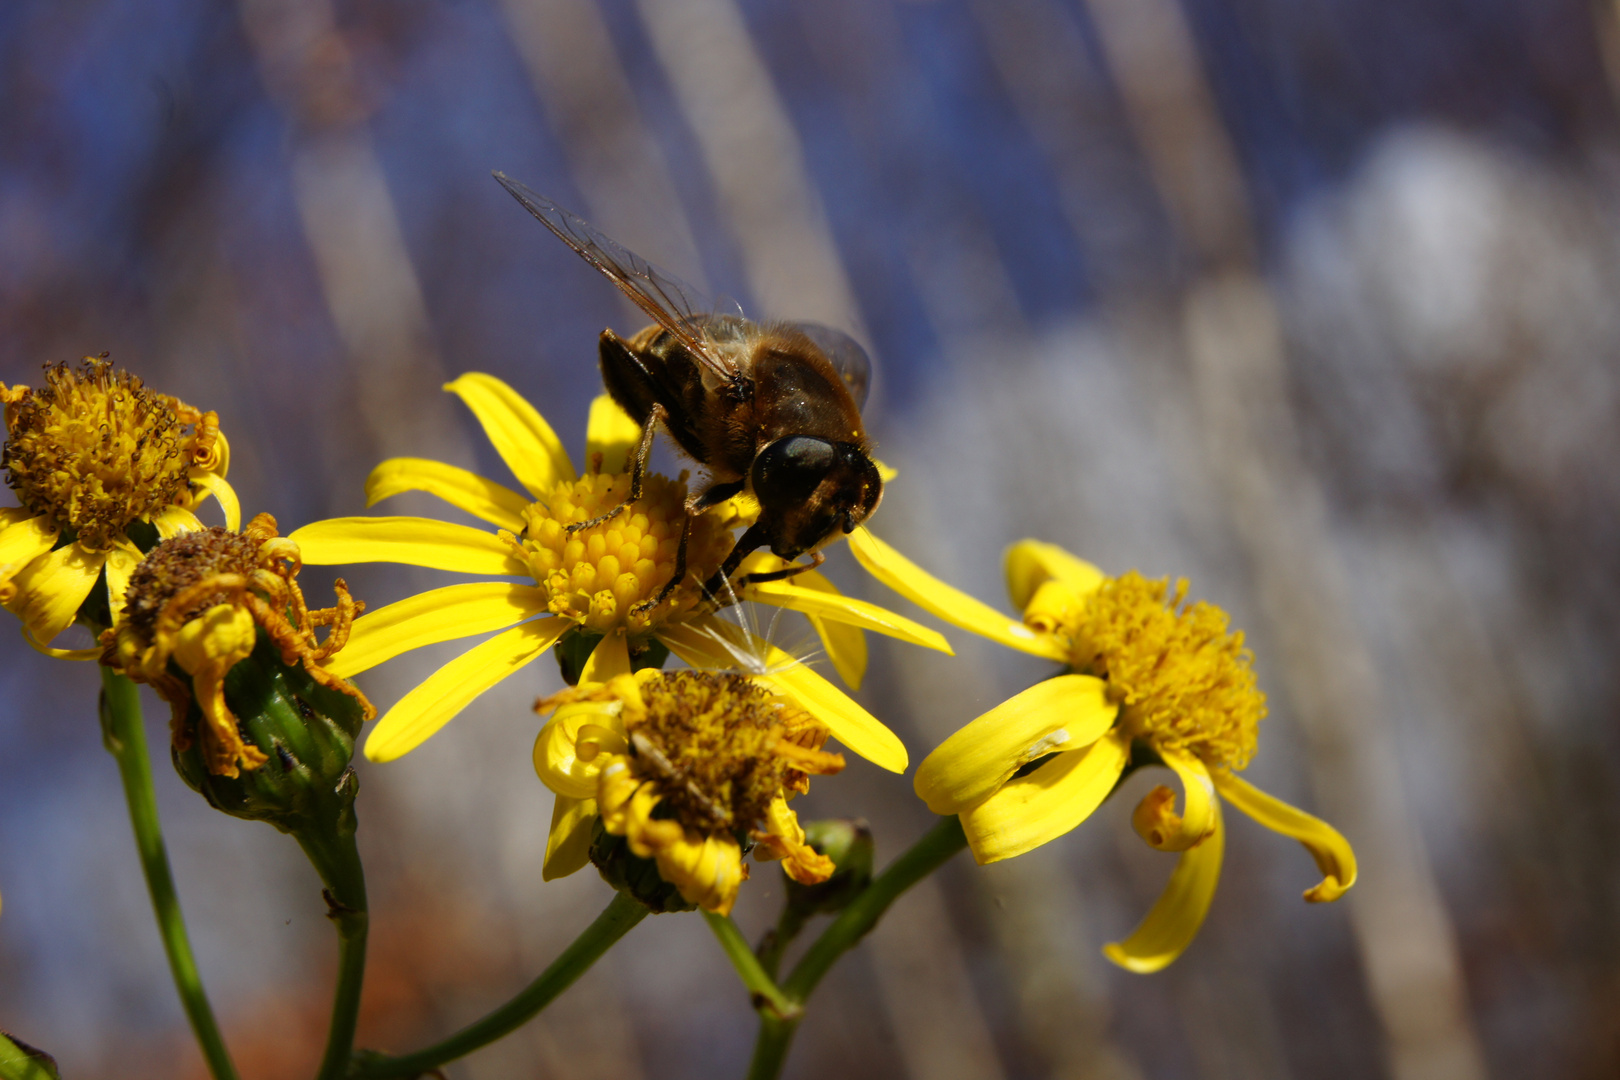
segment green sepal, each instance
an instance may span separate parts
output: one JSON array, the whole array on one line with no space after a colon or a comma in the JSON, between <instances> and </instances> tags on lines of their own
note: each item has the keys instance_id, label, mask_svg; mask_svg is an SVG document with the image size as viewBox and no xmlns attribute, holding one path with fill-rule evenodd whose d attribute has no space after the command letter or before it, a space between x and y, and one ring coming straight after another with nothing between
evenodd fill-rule
<instances>
[{"instance_id":1,"label":"green sepal","mask_svg":"<svg viewBox=\"0 0 1620 1080\"><path fill-rule=\"evenodd\" d=\"M590 858L604 880L619 892L640 902L655 914L696 910L697 905L686 901L675 886L667 882L659 875L655 860L637 856L630 850L626 838L607 832L599 817L593 821Z\"/></svg>"},{"instance_id":2,"label":"green sepal","mask_svg":"<svg viewBox=\"0 0 1620 1080\"><path fill-rule=\"evenodd\" d=\"M587 661L604 635L576 625L562 635L553 648L563 680L570 686L577 686ZM647 669L662 669L670 654L668 648L655 638L649 638L644 642L632 645L630 650L632 671Z\"/></svg>"},{"instance_id":3,"label":"green sepal","mask_svg":"<svg viewBox=\"0 0 1620 1080\"><path fill-rule=\"evenodd\" d=\"M0 1080L61 1080L55 1060L51 1055L29 1045L4 1032L0 1032Z\"/></svg>"}]
</instances>

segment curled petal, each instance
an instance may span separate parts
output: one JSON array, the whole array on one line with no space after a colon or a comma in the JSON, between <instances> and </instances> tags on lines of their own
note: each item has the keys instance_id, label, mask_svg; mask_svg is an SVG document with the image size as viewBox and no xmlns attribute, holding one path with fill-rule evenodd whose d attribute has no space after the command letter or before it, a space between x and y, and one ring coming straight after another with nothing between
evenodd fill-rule
<instances>
[{"instance_id":1,"label":"curled petal","mask_svg":"<svg viewBox=\"0 0 1620 1080\"><path fill-rule=\"evenodd\" d=\"M572 623L564 619L542 618L514 627L477 646L440 668L402 698L378 723L365 744L365 756L375 762L391 761L417 747L481 694L546 651Z\"/></svg>"},{"instance_id":2,"label":"curled petal","mask_svg":"<svg viewBox=\"0 0 1620 1080\"><path fill-rule=\"evenodd\" d=\"M1094 812L1113 789L1129 758L1128 741L1111 732L1099 739L1085 752L1058 754L1026 775L1013 779L979 803L964 808L959 817L975 859L982 865L1019 855L1071 831Z\"/></svg>"},{"instance_id":3,"label":"curled petal","mask_svg":"<svg viewBox=\"0 0 1620 1080\"><path fill-rule=\"evenodd\" d=\"M577 702L559 707L537 737L533 753L534 767L539 778L561 797L580 799L594 798L597 794L602 767L628 747L615 709L604 702Z\"/></svg>"},{"instance_id":4,"label":"curled petal","mask_svg":"<svg viewBox=\"0 0 1620 1080\"><path fill-rule=\"evenodd\" d=\"M213 496L222 508L225 518L225 527L232 532L240 531L241 514L239 502L233 488L219 473L195 468L188 472L189 481Z\"/></svg>"},{"instance_id":5,"label":"curled petal","mask_svg":"<svg viewBox=\"0 0 1620 1080\"><path fill-rule=\"evenodd\" d=\"M513 557L512 548L496 534L464 525L417 517L346 517L316 522L298 529L288 538L299 546L306 566L371 562L391 562L475 574L528 576L528 567Z\"/></svg>"},{"instance_id":6,"label":"curled petal","mask_svg":"<svg viewBox=\"0 0 1620 1080\"><path fill-rule=\"evenodd\" d=\"M1203 842L1181 854L1176 868L1163 892L1149 913L1126 940L1105 946L1104 953L1113 962L1131 971L1145 974L1160 970L1175 960L1192 941L1206 916L1218 882L1224 851L1224 829L1216 802L1214 828Z\"/></svg>"},{"instance_id":7,"label":"curled petal","mask_svg":"<svg viewBox=\"0 0 1620 1080\"><path fill-rule=\"evenodd\" d=\"M1303 893L1308 902L1328 902L1338 899L1355 883L1358 871L1354 851L1342 835L1330 825L1266 793L1227 771L1216 771L1212 778L1219 793L1240 810L1264 826L1298 841L1309 851L1325 879Z\"/></svg>"},{"instance_id":8,"label":"curled petal","mask_svg":"<svg viewBox=\"0 0 1620 1080\"><path fill-rule=\"evenodd\" d=\"M367 479L365 487L368 508L393 495L415 490L429 493L500 528L520 533L524 526L524 512L530 504L527 498L498 483L456 466L428 459L401 457L384 461L375 468Z\"/></svg>"},{"instance_id":9,"label":"curled petal","mask_svg":"<svg viewBox=\"0 0 1620 1080\"><path fill-rule=\"evenodd\" d=\"M1027 608L1038 587L1047 581L1055 579L1071 587L1074 593L1081 597L1095 590L1106 578L1101 570L1055 545L1027 538L1010 546L1005 555L1005 569L1011 603L1020 610Z\"/></svg>"},{"instance_id":10,"label":"curled petal","mask_svg":"<svg viewBox=\"0 0 1620 1080\"><path fill-rule=\"evenodd\" d=\"M198 518L187 508L175 504L165 508L152 518L151 523L164 541L184 533L201 531L204 527Z\"/></svg>"},{"instance_id":11,"label":"curled petal","mask_svg":"<svg viewBox=\"0 0 1620 1080\"><path fill-rule=\"evenodd\" d=\"M324 665L329 672L347 679L412 649L505 628L545 610L546 605L538 588L504 582L473 582L430 590L363 615L352 624L348 640L340 652Z\"/></svg>"},{"instance_id":12,"label":"curled petal","mask_svg":"<svg viewBox=\"0 0 1620 1080\"><path fill-rule=\"evenodd\" d=\"M444 389L458 395L474 414L499 455L526 490L536 497L549 493L559 481L572 482L577 476L565 450L550 426L528 401L501 380L483 373L468 373L445 385Z\"/></svg>"},{"instance_id":13,"label":"curled petal","mask_svg":"<svg viewBox=\"0 0 1620 1080\"><path fill-rule=\"evenodd\" d=\"M1171 789L1161 786L1154 788L1141 802L1133 815L1133 828L1148 844L1158 850L1170 852L1184 851L1203 841L1215 827L1217 816L1214 788L1208 770L1199 758L1183 751L1160 749L1160 757L1181 779L1185 795L1185 812L1178 815L1174 809L1175 794Z\"/></svg>"},{"instance_id":14,"label":"curled petal","mask_svg":"<svg viewBox=\"0 0 1620 1080\"><path fill-rule=\"evenodd\" d=\"M596 454L602 455L599 471L606 473L620 473L628 471L630 455L640 439L641 428L610 396L603 394L593 399L589 412L586 437L586 468L596 468Z\"/></svg>"},{"instance_id":15,"label":"curled petal","mask_svg":"<svg viewBox=\"0 0 1620 1080\"><path fill-rule=\"evenodd\" d=\"M559 795L555 799L554 809L542 871L543 880L548 881L569 875L584 867L588 863L593 823L597 815L595 799L574 799Z\"/></svg>"},{"instance_id":16,"label":"curled petal","mask_svg":"<svg viewBox=\"0 0 1620 1080\"><path fill-rule=\"evenodd\" d=\"M788 805L785 797L778 794L767 809L765 831L754 833L757 842L753 852L754 858L760 861L783 859L783 870L792 879L802 884L811 885L826 881L837 868L832 859L815 851L806 841L804 831L796 815Z\"/></svg>"},{"instance_id":17,"label":"curled petal","mask_svg":"<svg viewBox=\"0 0 1620 1080\"><path fill-rule=\"evenodd\" d=\"M1011 619L980 601L932 576L871 533L864 525L851 532L849 539L851 550L859 562L880 581L924 609L948 622L1018 650L1058 661L1067 660L1067 654L1050 637L1038 634L1020 622Z\"/></svg>"},{"instance_id":18,"label":"curled petal","mask_svg":"<svg viewBox=\"0 0 1620 1080\"><path fill-rule=\"evenodd\" d=\"M914 783L915 791L935 814L949 815L985 798L1008 781L1018 769L1048 754L1086 750L1109 730L1117 715L1117 706L1106 699L1106 682L1091 676L1068 674L1045 680L1011 698L963 726L926 757L918 769Z\"/></svg>"}]
</instances>

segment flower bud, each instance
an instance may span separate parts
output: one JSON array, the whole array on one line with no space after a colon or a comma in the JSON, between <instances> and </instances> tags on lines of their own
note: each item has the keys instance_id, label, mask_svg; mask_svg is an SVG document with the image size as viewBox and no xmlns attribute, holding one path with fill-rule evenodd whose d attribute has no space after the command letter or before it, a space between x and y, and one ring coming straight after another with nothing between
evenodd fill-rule
<instances>
[{"instance_id":1,"label":"flower bud","mask_svg":"<svg viewBox=\"0 0 1620 1080\"><path fill-rule=\"evenodd\" d=\"M873 833L864 819L829 819L808 823L805 827L806 841L817 853L831 859L836 868L831 877L817 884L804 884L786 876L787 905L804 916L838 913L866 888L872 879L874 855Z\"/></svg>"},{"instance_id":2,"label":"flower bud","mask_svg":"<svg viewBox=\"0 0 1620 1080\"><path fill-rule=\"evenodd\" d=\"M637 856L631 851L626 837L608 832L599 816L593 824L589 857L605 881L615 889L640 901L654 914L696 910L698 904L684 900L678 886L667 881L659 874L656 859Z\"/></svg>"}]
</instances>

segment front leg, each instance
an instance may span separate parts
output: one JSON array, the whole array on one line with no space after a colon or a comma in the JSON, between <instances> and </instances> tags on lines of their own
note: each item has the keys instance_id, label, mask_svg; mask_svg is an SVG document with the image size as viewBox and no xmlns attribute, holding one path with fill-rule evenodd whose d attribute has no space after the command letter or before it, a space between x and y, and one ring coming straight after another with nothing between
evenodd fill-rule
<instances>
[{"instance_id":1,"label":"front leg","mask_svg":"<svg viewBox=\"0 0 1620 1080\"><path fill-rule=\"evenodd\" d=\"M570 536L581 530L601 524L615 517L627 507L641 498L645 476L657 425L667 421L668 414L663 405L654 403L643 426L637 449L632 462L629 493L626 499L604 514L592 519L567 526L566 531Z\"/></svg>"},{"instance_id":2,"label":"front leg","mask_svg":"<svg viewBox=\"0 0 1620 1080\"><path fill-rule=\"evenodd\" d=\"M743 480L734 482L714 484L704 491L690 496L685 503L686 515L677 551L676 564L673 574L654 598L637 604L632 610L632 614L638 614L655 608L668 599L675 589L685 579L688 547L695 516L741 492L745 486Z\"/></svg>"},{"instance_id":3,"label":"front leg","mask_svg":"<svg viewBox=\"0 0 1620 1080\"><path fill-rule=\"evenodd\" d=\"M746 574L735 583L735 588L744 589L750 585L790 579L800 574L816 569L824 563L826 558L822 551L811 552L811 562L807 564L792 564L773 571Z\"/></svg>"}]
</instances>

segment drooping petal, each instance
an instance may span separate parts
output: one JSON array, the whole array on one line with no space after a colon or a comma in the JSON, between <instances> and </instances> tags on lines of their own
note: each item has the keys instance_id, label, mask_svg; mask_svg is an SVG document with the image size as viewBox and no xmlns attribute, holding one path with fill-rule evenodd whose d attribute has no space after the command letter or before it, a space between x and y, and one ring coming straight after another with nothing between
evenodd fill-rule
<instances>
[{"instance_id":1,"label":"drooping petal","mask_svg":"<svg viewBox=\"0 0 1620 1080\"><path fill-rule=\"evenodd\" d=\"M101 647L91 647L79 649L68 649L49 646L42 644L27 627L22 626L22 636L27 644L41 654L57 659L77 661L90 661L100 659L104 653Z\"/></svg>"},{"instance_id":2,"label":"drooping petal","mask_svg":"<svg viewBox=\"0 0 1620 1080\"><path fill-rule=\"evenodd\" d=\"M1107 683L1092 676L1069 674L1041 681L981 715L951 735L924 759L914 779L915 791L935 814L949 815L983 799L1006 783L1018 769L1050 753L1084 751L1110 730L1117 716L1118 706L1106 700Z\"/></svg>"},{"instance_id":3,"label":"drooping petal","mask_svg":"<svg viewBox=\"0 0 1620 1080\"><path fill-rule=\"evenodd\" d=\"M1128 741L1111 732L1098 740L1085 752L1058 754L1023 777L1013 779L979 803L965 808L959 816L975 859L982 865L1019 855L1071 831L1094 812L1112 790L1129 758Z\"/></svg>"},{"instance_id":4,"label":"drooping petal","mask_svg":"<svg viewBox=\"0 0 1620 1080\"><path fill-rule=\"evenodd\" d=\"M1057 579L1072 587L1075 593L1082 597L1099 587L1106 577L1100 569L1055 545L1027 538L1012 545L1005 554L1005 570L1011 604L1019 610L1025 609L1037 588L1049 579Z\"/></svg>"},{"instance_id":5,"label":"drooping petal","mask_svg":"<svg viewBox=\"0 0 1620 1080\"><path fill-rule=\"evenodd\" d=\"M606 683L615 677L631 674L632 669L626 636L622 630L615 630L605 635L593 650L581 670L579 683Z\"/></svg>"},{"instance_id":6,"label":"drooping petal","mask_svg":"<svg viewBox=\"0 0 1620 1080\"><path fill-rule=\"evenodd\" d=\"M1160 970L1176 959L1192 941L1206 916L1218 883L1224 851L1224 827L1217 802L1215 806L1215 826L1203 842L1181 854L1171 879L1152 909L1126 940L1105 946L1104 953L1113 962L1131 971L1145 974Z\"/></svg>"},{"instance_id":7,"label":"drooping petal","mask_svg":"<svg viewBox=\"0 0 1620 1080\"><path fill-rule=\"evenodd\" d=\"M828 660L845 684L853 691L859 691L867 665L868 653L864 633L859 627L814 616L806 616L821 643Z\"/></svg>"},{"instance_id":8,"label":"drooping petal","mask_svg":"<svg viewBox=\"0 0 1620 1080\"><path fill-rule=\"evenodd\" d=\"M345 517L316 522L296 530L289 538L299 546L305 565L319 565L376 562L391 562L475 574L528 576L528 567L513 557L512 549L495 534L463 525L417 517Z\"/></svg>"},{"instance_id":9,"label":"drooping petal","mask_svg":"<svg viewBox=\"0 0 1620 1080\"><path fill-rule=\"evenodd\" d=\"M25 564L50 551L59 537L59 530L50 527L48 518L43 515L21 519L6 525L0 533L0 578L18 570Z\"/></svg>"},{"instance_id":10,"label":"drooping petal","mask_svg":"<svg viewBox=\"0 0 1620 1080\"><path fill-rule=\"evenodd\" d=\"M151 523L164 541L185 533L202 531L204 527L199 519L188 509L174 504L165 508L152 518Z\"/></svg>"},{"instance_id":11,"label":"drooping petal","mask_svg":"<svg viewBox=\"0 0 1620 1080\"><path fill-rule=\"evenodd\" d=\"M565 450L550 426L529 402L501 380L483 373L468 373L445 385L444 389L458 395L476 416L495 449L524 488L536 497L546 494L560 481L573 481L577 476Z\"/></svg>"},{"instance_id":12,"label":"drooping petal","mask_svg":"<svg viewBox=\"0 0 1620 1080\"><path fill-rule=\"evenodd\" d=\"M869 602L841 594L828 581L824 589L799 581L811 575L807 573L791 580L753 584L743 590L742 598L799 611L808 615L870 630L913 644L952 654L952 649L940 633Z\"/></svg>"},{"instance_id":13,"label":"drooping petal","mask_svg":"<svg viewBox=\"0 0 1620 1080\"><path fill-rule=\"evenodd\" d=\"M241 515L239 502L233 488L220 474L207 470L194 468L188 471L188 478L190 482L202 488L214 497L224 512L226 528L234 533L240 530Z\"/></svg>"},{"instance_id":14,"label":"drooping petal","mask_svg":"<svg viewBox=\"0 0 1620 1080\"><path fill-rule=\"evenodd\" d=\"M74 621L77 611L96 584L107 557L106 551L90 551L76 542L68 544L34 560L22 568L11 580L17 591L9 606L41 646L47 646Z\"/></svg>"},{"instance_id":15,"label":"drooping petal","mask_svg":"<svg viewBox=\"0 0 1620 1080\"><path fill-rule=\"evenodd\" d=\"M1185 751L1160 748L1159 756L1179 777L1183 785L1185 806L1182 814L1174 812L1174 791L1164 786L1156 787L1143 799L1133 815L1133 828L1149 845L1161 851L1182 852L1201 842L1215 826L1217 819L1215 792L1209 771L1201 760Z\"/></svg>"},{"instance_id":16,"label":"drooping petal","mask_svg":"<svg viewBox=\"0 0 1620 1080\"><path fill-rule=\"evenodd\" d=\"M886 726L824 679L777 648L724 621L711 616L683 624L663 626L657 635L679 658L695 668L728 669L737 667L740 656L762 660L762 671L756 673L761 682L792 699L818 719L847 749L892 772L903 772L909 759L903 743Z\"/></svg>"},{"instance_id":17,"label":"drooping petal","mask_svg":"<svg viewBox=\"0 0 1620 1080\"><path fill-rule=\"evenodd\" d=\"M980 601L948 585L924 571L861 525L849 535L850 547L856 558L874 577L931 613L953 624L1018 650L1053 660L1064 661L1068 656L1050 637L1038 634L1020 622L1011 619Z\"/></svg>"},{"instance_id":18,"label":"drooping petal","mask_svg":"<svg viewBox=\"0 0 1620 1080\"><path fill-rule=\"evenodd\" d=\"M1303 893L1308 902L1329 902L1339 898L1355 883L1358 871L1354 851L1342 834L1325 822L1262 791L1230 772L1222 770L1212 774L1217 791L1237 808L1264 826L1298 841L1309 851L1325 879Z\"/></svg>"},{"instance_id":19,"label":"drooping petal","mask_svg":"<svg viewBox=\"0 0 1620 1080\"><path fill-rule=\"evenodd\" d=\"M597 814L596 800L592 799L573 799L558 795L555 800L554 809L542 871L543 880L548 881L567 876L584 867L589 860L592 826Z\"/></svg>"},{"instance_id":20,"label":"drooping petal","mask_svg":"<svg viewBox=\"0 0 1620 1080\"><path fill-rule=\"evenodd\" d=\"M388 497L408 491L424 491L496 526L517 533L524 528L524 512L530 503L527 498L503 485L456 466L428 459L401 457L387 460L377 466L367 478L365 489L368 509Z\"/></svg>"},{"instance_id":21,"label":"drooping petal","mask_svg":"<svg viewBox=\"0 0 1620 1080\"><path fill-rule=\"evenodd\" d=\"M106 565L109 605L113 626L118 625L122 617L129 577L144 557L138 548L126 542L117 544L109 550Z\"/></svg>"},{"instance_id":22,"label":"drooping petal","mask_svg":"<svg viewBox=\"0 0 1620 1080\"><path fill-rule=\"evenodd\" d=\"M354 621L346 645L324 667L337 676L350 678L410 650L445 641L503 629L547 609L539 588L505 582L475 582L454 585L425 592L365 614Z\"/></svg>"},{"instance_id":23,"label":"drooping petal","mask_svg":"<svg viewBox=\"0 0 1620 1080\"><path fill-rule=\"evenodd\" d=\"M365 757L374 762L392 761L418 746L480 695L546 651L573 622L564 619L542 618L517 626L477 646L440 668L402 698L378 723L365 744Z\"/></svg>"},{"instance_id":24,"label":"drooping petal","mask_svg":"<svg viewBox=\"0 0 1620 1080\"><path fill-rule=\"evenodd\" d=\"M586 439L586 468L593 468L596 453L602 455L600 471L604 473L620 473L628 471L629 458L640 440L641 428L610 396L603 394L593 400L589 411Z\"/></svg>"}]
</instances>

